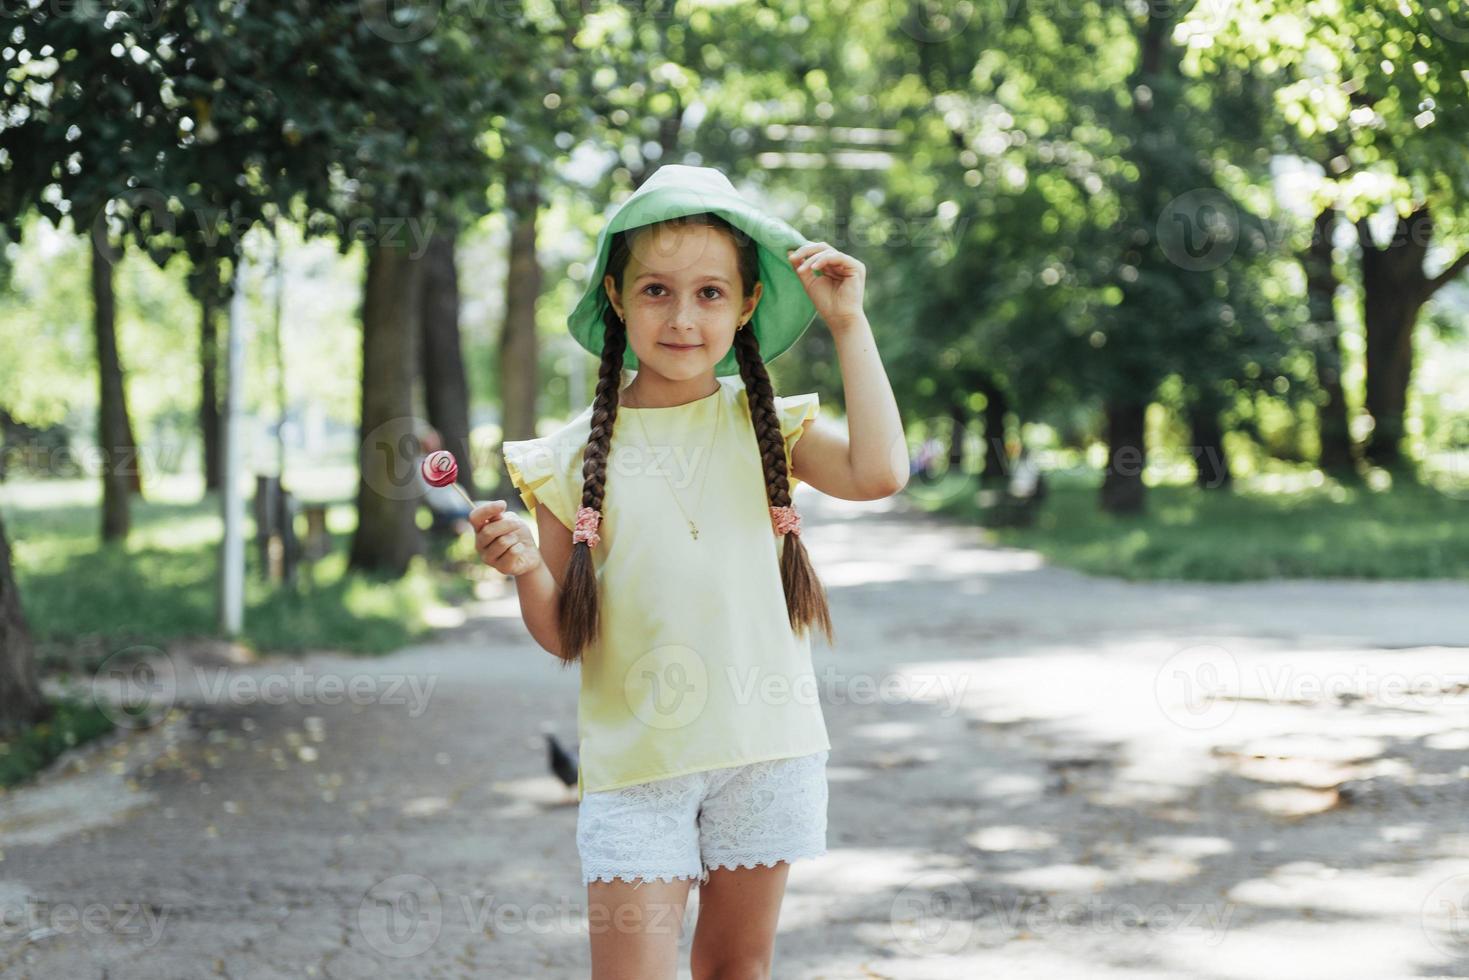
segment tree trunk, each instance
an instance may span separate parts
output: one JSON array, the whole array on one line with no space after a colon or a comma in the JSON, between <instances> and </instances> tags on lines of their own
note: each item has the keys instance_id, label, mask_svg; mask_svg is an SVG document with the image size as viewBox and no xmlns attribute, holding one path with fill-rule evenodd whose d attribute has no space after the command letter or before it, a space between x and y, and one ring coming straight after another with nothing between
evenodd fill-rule
<instances>
[{"instance_id":1,"label":"tree trunk","mask_svg":"<svg viewBox=\"0 0 1469 980\"><path fill-rule=\"evenodd\" d=\"M538 185L532 180L518 179L511 182L506 211L511 227L506 313L499 353L500 388L502 401L502 440L521 440L535 437L538 349L535 325L535 306L541 287L541 274L536 251L536 231L538 211L541 204ZM510 486L502 460L500 466L501 488Z\"/></svg>"},{"instance_id":2,"label":"tree trunk","mask_svg":"<svg viewBox=\"0 0 1469 980\"><path fill-rule=\"evenodd\" d=\"M983 415L985 449L981 485L1005 485L1011 474L1010 460L1006 445L1005 421L1008 410L1008 400L1003 390L997 385L987 383L980 387L987 400Z\"/></svg>"},{"instance_id":3,"label":"tree trunk","mask_svg":"<svg viewBox=\"0 0 1469 980\"><path fill-rule=\"evenodd\" d=\"M136 437L130 414L127 410L124 396L123 413L125 448L123 462L128 491L132 495L142 498L142 484L141 479L142 457Z\"/></svg>"},{"instance_id":4,"label":"tree trunk","mask_svg":"<svg viewBox=\"0 0 1469 980\"><path fill-rule=\"evenodd\" d=\"M451 229L432 237L424 257L421 316L422 372L428 421L440 435L443 449L453 452L458 462L458 481L473 498L475 491L469 437L469 394L462 354L459 320L460 298L455 260L456 231Z\"/></svg>"},{"instance_id":5,"label":"tree trunk","mask_svg":"<svg viewBox=\"0 0 1469 980\"><path fill-rule=\"evenodd\" d=\"M349 567L401 578L414 556L422 552L422 535L415 519L422 495L413 422L414 382L418 372L417 345L422 263L411 258L407 249L400 245L369 243L364 287L362 386L359 456L358 523L350 548Z\"/></svg>"},{"instance_id":6,"label":"tree trunk","mask_svg":"<svg viewBox=\"0 0 1469 980\"><path fill-rule=\"evenodd\" d=\"M0 737L13 735L26 726L45 720L50 710L41 693L35 670L34 647L21 605L11 563L10 550L4 524L0 518Z\"/></svg>"},{"instance_id":7,"label":"tree trunk","mask_svg":"<svg viewBox=\"0 0 1469 980\"><path fill-rule=\"evenodd\" d=\"M129 459L130 428L128 424L123 373L117 346L115 326L115 299L113 287L113 266L94 235L88 237L91 244L91 284L94 303L94 327L96 339L99 377L99 404L96 440L100 450L103 488L102 511L102 537L104 541L125 539L130 528L129 496L133 491L128 472L133 461Z\"/></svg>"},{"instance_id":8,"label":"tree trunk","mask_svg":"<svg viewBox=\"0 0 1469 980\"><path fill-rule=\"evenodd\" d=\"M1215 393L1207 392L1190 401L1187 408L1188 419L1191 430L1191 441L1196 467L1196 485L1202 489L1215 489L1228 488L1233 481L1223 443L1223 429L1220 423L1221 401Z\"/></svg>"},{"instance_id":9,"label":"tree trunk","mask_svg":"<svg viewBox=\"0 0 1469 980\"><path fill-rule=\"evenodd\" d=\"M1361 252L1366 338L1366 407L1375 425L1364 451L1368 459L1377 466L1392 467L1401 464L1407 392L1411 381L1413 330L1422 307L1436 292L1469 266L1469 252L1460 255L1442 274L1429 278L1422 268L1433 233L1433 220L1426 204L1398 221L1392 241L1382 248L1375 246L1366 218L1357 221Z\"/></svg>"},{"instance_id":10,"label":"tree trunk","mask_svg":"<svg viewBox=\"0 0 1469 980\"><path fill-rule=\"evenodd\" d=\"M199 419L203 453L203 468L206 492L219 491L222 481L222 416L219 401L219 345L218 322L221 310L216 301L217 260L210 260L204 286L200 291L198 298L201 310L200 339L201 393Z\"/></svg>"},{"instance_id":11,"label":"tree trunk","mask_svg":"<svg viewBox=\"0 0 1469 980\"><path fill-rule=\"evenodd\" d=\"M1146 408L1157 385L1157 365L1119 351L1111 355L1113 377L1104 404L1108 456L1099 493L1099 506L1105 513L1134 514L1145 510L1146 488L1142 478L1146 460L1145 429ZM1167 97L1173 86L1163 73L1176 74L1177 60L1167 63L1172 51L1169 41L1178 9L1162 5L1149 5L1138 38L1138 61L1128 85L1131 92L1147 91L1147 97L1133 99L1134 124L1144 137L1127 156L1137 169L1134 197L1127 206L1131 223L1146 215L1148 229L1171 195L1167 180L1177 175L1162 173L1147 144L1159 133L1167 131L1170 112L1158 112L1158 99ZM1156 311L1142 291L1125 280L1121 285L1123 296L1116 315L1124 321L1130 316L1156 316ZM1177 274L1173 269L1147 268L1140 270L1140 276L1159 277ZM1160 259L1150 256L1143 261L1156 264ZM1123 241L1124 250L1136 247Z\"/></svg>"},{"instance_id":12,"label":"tree trunk","mask_svg":"<svg viewBox=\"0 0 1469 980\"><path fill-rule=\"evenodd\" d=\"M963 404L955 403L950 406L949 412L951 423L948 456L948 472L957 475L962 475L966 473L964 466L965 446L969 416L967 408Z\"/></svg>"},{"instance_id":13,"label":"tree trunk","mask_svg":"<svg viewBox=\"0 0 1469 980\"><path fill-rule=\"evenodd\" d=\"M1100 494L1100 506L1105 511L1118 514L1139 513L1145 508L1145 486L1141 477L1146 461L1145 426L1146 400L1119 397L1108 400L1105 407L1108 449L1108 461Z\"/></svg>"},{"instance_id":14,"label":"tree trunk","mask_svg":"<svg viewBox=\"0 0 1469 980\"><path fill-rule=\"evenodd\" d=\"M1402 463L1402 440L1405 430L1405 414L1408 388L1411 382L1413 330L1420 307L1409 299L1403 292L1395 293L1380 289L1365 296L1365 311L1367 363L1366 406L1375 423L1366 448L1366 455L1376 466L1393 467Z\"/></svg>"},{"instance_id":15,"label":"tree trunk","mask_svg":"<svg viewBox=\"0 0 1469 980\"><path fill-rule=\"evenodd\" d=\"M1377 466L1391 467L1401 463L1407 390L1411 380L1413 328L1424 300L1422 268L1429 229L1418 222L1428 220L1426 212L1416 212L1405 219L1400 217L1392 241L1382 249L1366 241L1362 250L1364 321L1366 336L1366 375L1365 406L1375 422L1365 450L1366 457Z\"/></svg>"},{"instance_id":16,"label":"tree trunk","mask_svg":"<svg viewBox=\"0 0 1469 980\"><path fill-rule=\"evenodd\" d=\"M1302 260L1306 276L1309 323L1305 347L1313 354L1318 385L1325 401L1317 403L1319 452L1318 465L1327 472L1344 473L1353 471L1354 460L1344 391L1341 382L1340 326L1334 311L1334 300L1339 284L1332 262L1332 235L1337 214L1333 208L1327 206L1316 217L1310 246Z\"/></svg>"}]
</instances>

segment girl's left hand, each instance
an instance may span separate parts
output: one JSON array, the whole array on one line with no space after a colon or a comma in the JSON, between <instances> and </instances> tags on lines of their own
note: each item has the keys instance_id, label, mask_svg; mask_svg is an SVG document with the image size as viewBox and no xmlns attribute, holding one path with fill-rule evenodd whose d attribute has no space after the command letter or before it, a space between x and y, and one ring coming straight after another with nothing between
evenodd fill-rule
<instances>
[{"instance_id":1,"label":"girl's left hand","mask_svg":"<svg viewBox=\"0 0 1469 980\"><path fill-rule=\"evenodd\" d=\"M841 329L862 317L866 270L863 263L823 242L812 242L788 253L788 259L795 265L797 274L821 317L833 329ZM819 268L821 275L815 273Z\"/></svg>"}]
</instances>

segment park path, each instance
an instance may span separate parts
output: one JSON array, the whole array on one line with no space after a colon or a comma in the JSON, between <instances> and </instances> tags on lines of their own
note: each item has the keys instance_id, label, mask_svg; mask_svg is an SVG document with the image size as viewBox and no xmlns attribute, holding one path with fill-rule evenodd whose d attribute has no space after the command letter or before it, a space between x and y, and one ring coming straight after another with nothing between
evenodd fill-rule
<instances>
[{"instance_id":1,"label":"park path","mask_svg":"<svg viewBox=\"0 0 1469 980\"><path fill-rule=\"evenodd\" d=\"M807 540L833 598L838 646L817 643L816 666L832 738L829 855L793 867L776 951L776 978L1040 978L1225 980L1469 976L1469 583L1272 582L1240 585L1124 583L1048 567L1032 552L986 546L981 532L912 512L899 500L853 504L802 491ZM524 633L511 588L484 598L468 621L428 643L376 660L322 654L225 668L180 660L172 720L87 750L33 787L0 799L0 976L21 978L586 977L586 904L575 852L575 798L547 775L540 725L574 737L576 682Z\"/></svg>"}]
</instances>

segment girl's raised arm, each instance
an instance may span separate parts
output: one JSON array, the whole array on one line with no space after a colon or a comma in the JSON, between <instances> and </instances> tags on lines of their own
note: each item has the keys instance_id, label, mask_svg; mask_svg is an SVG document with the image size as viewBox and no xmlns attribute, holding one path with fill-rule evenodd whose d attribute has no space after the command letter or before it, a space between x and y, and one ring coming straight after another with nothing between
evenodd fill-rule
<instances>
[{"instance_id":1,"label":"girl's raised arm","mask_svg":"<svg viewBox=\"0 0 1469 980\"><path fill-rule=\"evenodd\" d=\"M854 500L878 499L897 493L905 486L909 473L906 442L897 404L862 304L866 268L860 261L821 242L813 242L788 255L822 319L833 334L842 374L848 426L848 432L813 422L790 451L794 476L831 496Z\"/></svg>"}]
</instances>

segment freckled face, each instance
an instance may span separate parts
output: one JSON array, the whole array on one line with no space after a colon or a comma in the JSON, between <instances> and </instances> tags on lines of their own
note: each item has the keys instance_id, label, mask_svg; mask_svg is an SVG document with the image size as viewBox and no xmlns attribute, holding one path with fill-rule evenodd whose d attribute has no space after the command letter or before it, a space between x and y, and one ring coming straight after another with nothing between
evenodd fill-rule
<instances>
[{"instance_id":1,"label":"freckled face","mask_svg":"<svg viewBox=\"0 0 1469 980\"><path fill-rule=\"evenodd\" d=\"M603 279L610 301L626 324L629 342L642 368L675 382L707 377L732 346L736 328L753 313L762 289L758 282L748 302L742 297L736 246L727 234L715 228L699 225L657 225L633 231L630 258L620 286L609 275Z\"/></svg>"}]
</instances>

